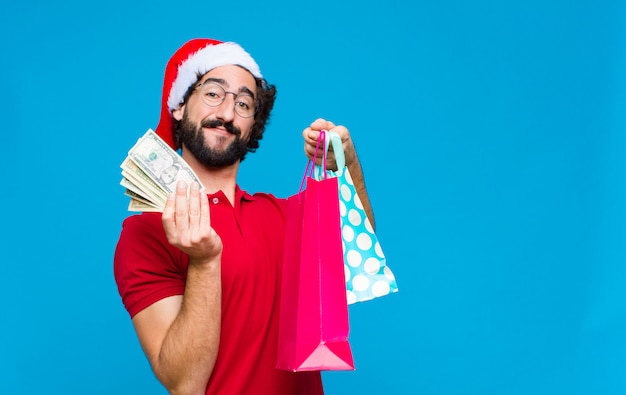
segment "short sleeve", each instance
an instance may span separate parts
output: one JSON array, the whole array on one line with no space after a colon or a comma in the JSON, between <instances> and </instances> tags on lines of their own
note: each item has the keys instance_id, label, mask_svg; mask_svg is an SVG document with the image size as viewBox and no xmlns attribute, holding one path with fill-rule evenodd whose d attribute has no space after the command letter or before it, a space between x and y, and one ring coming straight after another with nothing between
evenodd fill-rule
<instances>
[{"instance_id":1,"label":"short sleeve","mask_svg":"<svg viewBox=\"0 0 626 395\"><path fill-rule=\"evenodd\" d=\"M123 303L131 317L152 304L164 298L175 295L182 295L184 292L188 259L183 252L169 244L162 226L161 213L145 213L129 217L124 221L114 256L114 277Z\"/></svg>"}]
</instances>

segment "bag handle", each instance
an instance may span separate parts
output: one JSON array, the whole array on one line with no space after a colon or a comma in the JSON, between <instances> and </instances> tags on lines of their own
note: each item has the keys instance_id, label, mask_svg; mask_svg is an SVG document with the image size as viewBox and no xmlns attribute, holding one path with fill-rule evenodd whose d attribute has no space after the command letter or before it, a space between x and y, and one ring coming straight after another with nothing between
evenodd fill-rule
<instances>
[{"instance_id":1,"label":"bag handle","mask_svg":"<svg viewBox=\"0 0 626 395\"><path fill-rule=\"evenodd\" d=\"M327 132L329 137L330 138L326 139L325 148L326 152L328 149L330 144L332 143L333 150L338 171L345 167L345 154L343 150L342 142L340 136L335 132ZM325 162L323 169L325 173L326 168L326 164Z\"/></svg>"},{"instance_id":2,"label":"bag handle","mask_svg":"<svg viewBox=\"0 0 626 395\"><path fill-rule=\"evenodd\" d=\"M326 138L327 131L322 130L316 144L316 148L314 158L313 160L309 160L306 167L299 191L300 194L303 190L306 183L305 183L307 176L312 177L312 173L314 168L314 161L317 157L320 150L320 146L326 147L324 148L322 153L324 170L326 168L327 162L327 154L328 142ZM326 174L324 174L324 179L326 178ZM333 150L335 146L333 143ZM343 150L342 155L343 157Z\"/></svg>"},{"instance_id":3,"label":"bag handle","mask_svg":"<svg viewBox=\"0 0 626 395\"><path fill-rule=\"evenodd\" d=\"M337 171L327 170L327 163L325 160L323 165L315 165L313 171L312 177L318 181L329 177L333 177L339 175L345 167L345 154L343 150L342 142L340 136L335 132L326 132L326 137L324 142L325 152L327 152L331 143L334 152L335 160L337 167Z\"/></svg>"}]
</instances>

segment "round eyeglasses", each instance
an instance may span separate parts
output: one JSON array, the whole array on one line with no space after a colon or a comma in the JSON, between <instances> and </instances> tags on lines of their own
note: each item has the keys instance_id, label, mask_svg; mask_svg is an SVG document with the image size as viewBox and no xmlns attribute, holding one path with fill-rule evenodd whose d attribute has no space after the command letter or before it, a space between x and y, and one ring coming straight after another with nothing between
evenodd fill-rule
<instances>
[{"instance_id":1,"label":"round eyeglasses","mask_svg":"<svg viewBox=\"0 0 626 395\"><path fill-rule=\"evenodd\" d=\"M251 94L243 92L241 93L230 92L225 90L221 85L210 81L206 81L195 88L198 89L204 103L212 107L216 107L222 104L225 100L227 94L232 94L234 97L234 111L240 116L244 118L254 117L256 106L254 98Z\"/></svg>"}]
</instances>

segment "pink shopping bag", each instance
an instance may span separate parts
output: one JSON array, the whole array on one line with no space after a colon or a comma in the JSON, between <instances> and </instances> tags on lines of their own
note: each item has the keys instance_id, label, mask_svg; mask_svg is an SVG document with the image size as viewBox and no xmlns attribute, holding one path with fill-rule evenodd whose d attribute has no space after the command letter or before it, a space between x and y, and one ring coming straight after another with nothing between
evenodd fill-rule
<instances>
[{"instance_id":1,"label":"pink shopping bag","mask_svg":"<svg viewBox=\"0 0 626 395\"><path fill-rule=\"evenodd\" d=\"M309 165L305 173L306 188L288 199L288 204L280 310L277 368L292 371L327 370L355 370L350 345L348 341L349 325L341 234L337 178L328 178L318 181L307 175Z\"/></svg>"}]
</instances>

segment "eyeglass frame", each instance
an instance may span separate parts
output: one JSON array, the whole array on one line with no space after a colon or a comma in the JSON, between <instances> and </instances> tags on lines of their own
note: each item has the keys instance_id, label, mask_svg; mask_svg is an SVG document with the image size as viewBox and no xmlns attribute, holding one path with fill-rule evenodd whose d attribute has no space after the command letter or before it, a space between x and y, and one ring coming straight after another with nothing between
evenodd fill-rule
<instances>
[{"instance_id":1,"label":"eyeglass frame","mask_svg":"<svg viewBox=\"0 0 626 395\"><path fill-rule=\"evenodd\" d=\"M232 94L234 101L234 110L236 114L243 118L247 119L251 118L256 117L258 108L258 104L254 94L249 89L244 87L242 92L238 93L226 90L220 82L223 81L220 79L208 78L201 83L199 83L194 87L194 91L199 88L203 88L207 84L212 84L217 86L224 91L224 95L222 101L218 104L213 105L208 103L204 99L204 95L202 95L201 99L203 103L210 107L218 107L223 104L226 99L226 94ZM241 115L237 109L237 97L242 94L246 95L251 97L254 103L254 112L249 116L245 116Z\"/></svg>"}]
</instances>

